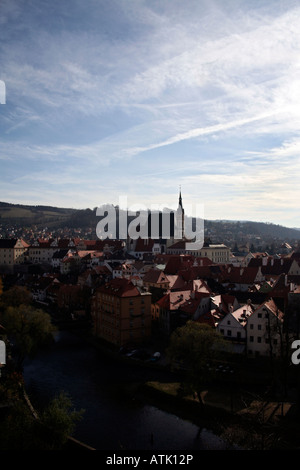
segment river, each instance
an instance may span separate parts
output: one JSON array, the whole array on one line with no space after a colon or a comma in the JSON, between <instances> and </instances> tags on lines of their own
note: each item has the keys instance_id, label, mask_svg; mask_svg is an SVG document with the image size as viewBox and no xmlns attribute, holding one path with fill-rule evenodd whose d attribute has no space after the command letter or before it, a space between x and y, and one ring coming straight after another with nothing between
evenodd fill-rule
<instances>
[{"instance_id":1,"label":"river","mask_svg":"<svg viewBox=\"0 0 300 470\"><path fill-rule=\"evenodd\" d=\"M57 394L62 391L68 394L76 410L84 409L83 419L77 424L73 437L98 450L178 450L201 450L224 449L224 443L212 432L205 428L200 428L196 425L177 416L135 399L123 393L123 384L137 382L141 380L155 380L163 377L164 371L124 363L105 355L78 335L69 332L61 331L55 334L55 342L49 349L41 351L34 359L26 361L24 368L24 377L26 388L34 404L41 405L46 403Z\"/></svg>"}]
</instances>

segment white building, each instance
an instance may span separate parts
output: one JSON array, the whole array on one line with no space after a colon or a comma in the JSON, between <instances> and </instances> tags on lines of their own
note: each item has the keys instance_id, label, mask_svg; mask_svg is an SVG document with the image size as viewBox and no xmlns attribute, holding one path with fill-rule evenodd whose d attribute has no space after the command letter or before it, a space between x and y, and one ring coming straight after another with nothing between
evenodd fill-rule
<instances>
[{"instance_id":1,"label":"white building","mask_svg":"<svg viewBox=\"0 0 300 470\"><path fill-rule=\"evenodd\" d=\"M283 314L277 307L272 298L261 305L248 317L247 326L247 353L249 357L262 356L270 356L271 352L275 356L279 356L281 351L280 348L280 332L282 331L283 321Z\"/></svg>"},{"instance_id":2,"label":"white building","mask_svg":"<svg viewBox=\"0 0 300 470\"><path fill-rule=\"evenodd\" d=\"M246 347L247 332L246 327L249 316L252 315L254 310L252 304L247 304L235 310L233 310L224 317L218 324L217 329L226 339L238 342L242 341Z\"/></svg>"}]
</instances>

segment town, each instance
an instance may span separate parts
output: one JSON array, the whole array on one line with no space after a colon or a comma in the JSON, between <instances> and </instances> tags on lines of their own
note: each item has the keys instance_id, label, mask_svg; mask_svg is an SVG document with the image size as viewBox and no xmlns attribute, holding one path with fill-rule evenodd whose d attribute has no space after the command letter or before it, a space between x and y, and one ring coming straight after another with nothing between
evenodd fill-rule
<instances>
[{"instance_id":1,"label":"town","mask_svg":"<svg viewBox=\"0 0 300 470\"><path fill-rule=\"evenodd\" d=\"M289 312L289 328L297 338L300 291L300 247L282 243L278 253L258 252L235 252L223 243L212 243L206 239L201 249L196 251L186 250L187 240L183 237L179 239L157 240L139 238L135 240L98 239L66 238L38 238L29 242L21 238L0 238L0 265L4 285L20 284L29 290L34 301L48 310L57 321L85 319L89 318L92 322L95 335L119 347L132 343L142 343L151 337L153 331L166 340L176 328L183 325L189 320L210 325L235 345L235 351L240 354L269 356L271 338L266 337L269 316L282 323ZM278 331L272 339L274 351L280 347ZM181 192L178 207L183 209ZM262 315L266 310L269 315Z\"/></svg>"},{"instance_id":2,"label":"town","mask_svg":"<svg viewBox=\"0 0 300 470\"><path fill-rule=\"evenodd\" d=\"M0 257L1 277L4 291L17 286L26 289L37 307L49 313L54 324L59 328L90 330L93 337L114 350L127 356L128 360L149 361L162 366L168 364L167 349L173 333L178 329L188 324L205 325L222 337L230 348L231 357L240 365L240 358L253 361L256 378L269 376L269 361L284 359L286 367L290 367L293 355L293 343L299 336L300 280L300 243L296 241L293 246L283 240L272 253L251 251L249 247L228 247L224 242L213 242L209 237L205 238L202 248L192 251L186 248L188 242L183 234L177 239L126 238L128 240L73 237L46 237L45 233L30 239L9 237L0 238ZM180 193L178 208L182 217L183 205ZM289 402L287 410L291 407L292 400L286 394L284 398ZM282 395L276 405L276 413L283 400ZM296 388L296 371L294 367L293 384Z\"/></svg>"}]
</instances>

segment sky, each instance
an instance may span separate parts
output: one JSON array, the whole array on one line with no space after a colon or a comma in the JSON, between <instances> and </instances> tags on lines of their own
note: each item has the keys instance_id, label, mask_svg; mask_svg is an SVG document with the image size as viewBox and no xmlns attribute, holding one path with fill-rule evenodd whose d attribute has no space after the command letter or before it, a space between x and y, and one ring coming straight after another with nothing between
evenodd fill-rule
<instances>
[{"instance_id":1,"label":"sky","mask_svg":"<svg viewBox=\"0 0 300 470\"><path fill-rule=\"evenodd\" d=\"M0 0L0 201L22 204L45 205L72 208L95 208L105 203L118 204L121 198L127 198L128 203L151 207L155 205L170 207L177 206L180 186L184 205L191 211L202 205L205 219L249 220L269 222L290 227L300 227L299 203L300 199L300 2L291 0L53 0Z\"/></svg>"}]
</instances>

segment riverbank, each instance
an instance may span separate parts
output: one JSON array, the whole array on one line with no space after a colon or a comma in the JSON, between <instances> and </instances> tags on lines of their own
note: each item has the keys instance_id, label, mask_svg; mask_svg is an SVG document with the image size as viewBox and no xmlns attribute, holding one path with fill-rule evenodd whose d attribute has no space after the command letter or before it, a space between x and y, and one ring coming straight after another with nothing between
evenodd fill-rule
<instances>
[{"instance_id":1,"label":"riverbank","mask_svg":"<svg viewBox=\"0 0 300 470\"><path fill-rule=\"evenodd\" d=\"M249 404L239 405L236 401L232 402L232 398L230 390L223 389L222 391L213 388L201 392L204 406L200 404L197 398L193 396L184 397L180 396L180 383L170 383L148 382L137 387L135 391L135 397L191 422L198 426L205 427L220 437L224 443L225 450L299 450L299 436L298 415L294 413L292 405L288 403L267 402L252 400L249 394ZM219 399L222 392L223 401Z\"/></svg>"},{"instance_id":2,"label":"riverbank","mask_svg":"<svg viewBox=\"0 0 300 470\"><path fill-rule=\"evenodd\" d=\"M248 396L238 388L232 389L228 383L202 390L205 407L201 407L194 397L181 397L179 387L183 375L173 373L167 365L159 362L155 363L147 362L121 355L118 349L104 343L84 332L77 332L58 339L53 351L42 355L42 360L37 359L34 365L30 364L28 370L28 383L32 382L33 392L47 396L62 387L66 387L78 407L86 410L84 425L85 429L79 429L75 437L97 449L104 449L113 442L120 448L149 448L150 434L155 434L157 442L167 442L179 449L193 445L190 436L202 429L205 434L220 436L224 443L222 450L234 448L257 449L276 449L281 438L280 448L287 448L284 443L289 442L289 448L298 448L297 440L290 439L292 435L293 422L285 414L282 419L276 417L276 423L270 420L262 425L261 415L250 406L255 401L253 396ZM186 433L186 444L183 442ZM197 439L197 447L201 445Z\"/></svg>"}]
</instances>

